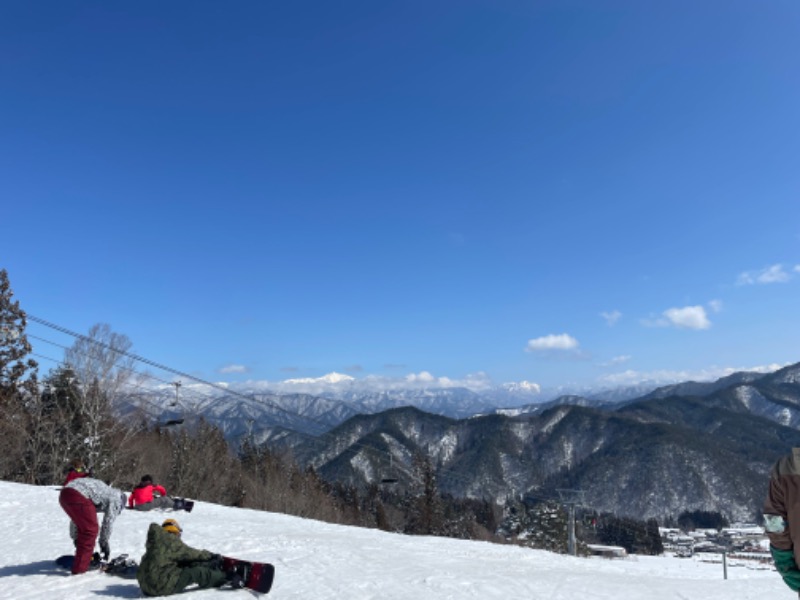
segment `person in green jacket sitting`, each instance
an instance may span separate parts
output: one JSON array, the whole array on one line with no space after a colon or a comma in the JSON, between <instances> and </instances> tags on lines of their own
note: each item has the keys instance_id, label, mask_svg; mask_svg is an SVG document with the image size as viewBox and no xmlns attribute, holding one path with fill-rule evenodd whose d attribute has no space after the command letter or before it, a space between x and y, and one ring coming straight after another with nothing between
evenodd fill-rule
<instances>
[{"instance_id":1,"label":"person in green jacket sitting","mask_svg":"<svg viewBox=\"0 0 800 600\"><path fill-rule=\"evenodd\" d=\"M147 596L164 596L179 593L189 586L195 584L201 589L213 587L220 587L228 583L233 587L239 588L243 586L242 576L234 571L227 573L222 569L223 561L221 556L206 550L197 550L184 543L181 539L182 530L176 519L166 519L160 527L157 523L152 523L148 530L145 552L137 573L137 579L143 593Z\"/></svg>"}]
</instances>

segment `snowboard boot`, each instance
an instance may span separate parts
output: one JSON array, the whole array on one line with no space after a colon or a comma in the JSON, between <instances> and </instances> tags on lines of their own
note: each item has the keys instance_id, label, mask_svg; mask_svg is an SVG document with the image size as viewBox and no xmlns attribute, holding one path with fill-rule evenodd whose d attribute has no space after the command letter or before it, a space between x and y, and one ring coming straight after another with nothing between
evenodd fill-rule
<instances>
[{"instance_id":1,"label":"snowboard boot","mask_svg":"<svg viewBox=\"0 0 800 600\"><path fill-rule=\"evenodd\" d=\"M226 573L230 586L235 589L239 589L244 588L251 572L251 566L247 564L237 564L236 566Z\"/></svg>"},{"instance_id":2,"label":"snowboard boot","mask_svg":"<svg viewBox=\"0 0 800 600\"><path fill-rule=\"evenodd\" d=\"M127 554L123 554L111 560L103 566L103 571L107 573L128 577L135 576L138 566L135 560L129 558Z\"/></svg>"},{"instance_id":3,"label":"snowboard boot","mask_svg":"<svg viewBox=\"0 0 800 600\"><path fill-rule=\"evenodd\" d=\"M187 512L191 512L195 502L182 498L173 498L173 510L184 510Z\"/></svg>"}]
</instances>

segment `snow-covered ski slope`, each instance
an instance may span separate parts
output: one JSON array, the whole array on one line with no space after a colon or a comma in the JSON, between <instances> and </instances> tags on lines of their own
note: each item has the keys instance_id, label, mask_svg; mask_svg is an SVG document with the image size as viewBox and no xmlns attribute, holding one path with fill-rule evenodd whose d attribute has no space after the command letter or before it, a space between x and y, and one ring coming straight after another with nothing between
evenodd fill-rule
<instances>
[{"instance_id":1,"label":"snow-covered ski slope","mask_svg":"<svg viewBox=\"0 0 800 600\"><path fill-rule=\"evenodd\" d=\"M268 598L276 600L463 600L467 599L496 600L788 600L797 598L773 570L728 566L728 579L724 581L722 565L675 558L634 556L626 559L578 558L512 546L430 537L417 537L332 525L278 514L231 508L198 501L192 513L170 513L184 526L184 541L193 546L243 558L271 562L276 566L276 582ZM67 600L141 597L137 583L96 572L74 577L54 568L53 559L72 550L67 518L59 506L57 489L0 482L0 598ZM148 524L165 519L165 514L125 512L117 519L111 539L112 555L127 553L138 560L143 552ZM249 591L208 590L191 592L191 598L206 599L253 596Z\"/></svg>"}]
</instances>

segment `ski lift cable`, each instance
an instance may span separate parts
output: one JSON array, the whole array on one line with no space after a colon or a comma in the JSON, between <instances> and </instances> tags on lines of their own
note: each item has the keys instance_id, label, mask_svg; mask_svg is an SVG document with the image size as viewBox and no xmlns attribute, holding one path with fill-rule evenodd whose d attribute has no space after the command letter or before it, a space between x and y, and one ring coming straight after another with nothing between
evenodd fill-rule
<instances>
[{"instance_id":1,"label":"ski lift cable","mask_svg":"<svg viewBox=\"0 0 800 600\"><path fill-rule=\"evenodd\" d=\"M211 382L131 352L118 349L107 344L41 318L30 314L26 314L28 320L83 341L97 345L111 351L162 371L173 374L234 396L240 397L248 401L263 404L283 413L319 427L321 431L315 436L307 433L296 431L299 435L314 440L325 438L335 439L328 430L328 425L310 417L290 410L264 399L257 399L235 391L216 383ZM437 478L441 479L446 478L467 483L472 481L466 477L447 468L441 468L436 471ZM387 452L361 442L354 442L349 446L392 455ZM209 404L214 404L220 401L212 399Z\"/></svg>"},{"instance_id":2,"label":"ski lift cable","mask_svg":"<svg viewBox=\"0 0 800 600\"><path fill-rule=\"evenodd\" d=\"M137 361L163 371L177 375L231 395L238 396L250 401L260 402L287 414L316 424L325 427L325 425L303 415L296 413L270 402L253 398L230 389L222 385L205 380L130 352L117 349L97 340L94 340L83 335L29 314L28 318L35 322L60 332L100 346Z\"/></svg>"},{"instance_id":3,"label":"ski lift cable","mask_svg":"<svg viewBox=\"0 0 800 600\"><path fill-rule=\"evenodd\" d=\"M390 472L396 473L398 470L402 470L411 479L419 481L412 473L404 469L399 469L393 462L393 456L390 452L381 450L372 445L359 442L352 443L350 447L358 448L388 455L390 462ZM165 384L175 385L175 382L170 382L142 372L126 367L120 367L120 368L140 376L153 379ZM63 349L68 349L63 345L29 333L28 337L59 347ZM334 437L326 432L316 436L302 432L295 432L299 435L311 440L319 440L319 437L327 436ZM137 399L137 404L147 404L152 407L161 409L163 408L150 401L141 399ZM400 479L395 476L383 477L381 483L394 483ZM33 354L47 360L57 363L62 362L55 359L34 353ZM168 420L164 425L172 425L172 421L183 421L183 419ZM145 388L145 384L139 384L132 387L141 389ZM297 416L302 418L303 416L298 414ZM177 422L173 424L181 424ZM256 400L248 398L250 400Z\"/></svg>"},{"instance_id":4,"label":"ski lift cable","mask_svg":"<svg viewBox=\"0 0 800 600\"><path fill-rule=\"evenodd\" d=\"M114 351L120 354L162 370L185 377L208 387L223 391L227 394L240 397L250 402L265 405L319 428L315 435L295 430L296 434L313 441L318 441L322 438L336 439L327 430L327 425L312 418L305 416L263 399L256 398L245 395L220 385L209 382L183 372L130 353L111 348L106 344L34 316L28 315L30 320L80 339ZM150 377L164 383L172 385L173 383L136 370L124 367L119 367L144 377ZM29 337L66 349L68 347L28 333ZM350 446L364 448L371 448L371 446L356 442ZM207 396L209 405L217 403L220 399Z\"/></svg>"},{"instance_id":5,"label":"ski lift cable","mask_svg":"<svg viewBox=\"0 0 800 600\"><path fill-rule=\"evenodd\" d=\"M158 369L183 377L214 389L222 391L227 394L243 398L249 402L254 402L267 406L304 422L312 424L319 429L315 436L297 431L298 434L311 439L316 439L328 437L333 438L328 431L328 425L305 415L292 411L265 399L256 398L237 392L219 384L207 381L174 368L167 366L130 352L112 348L109 345L50 322L44 319L28 314L28 318L32 321L81 340L90 342ZM220 400L211 399L208 403L213 405ZM357 447L369 447L359 443L353 443Z\"/></svg>"},{"instance_id":6,"label":"ski lift cable","mask_svg":"<svg viewBox=\"0 0 800 600\"><path fill-rule=\"evenodd\" d=\"M56 364L63 364L63 360L57 359L49 356L34 352L29 353L38 358L52 362ZM141 383L139 384L129 384L130 389L146 389L145 384ZM40 380L36 383L41 387L47 384L45 381ZM125 369L137 374L146 376L148 375L129 369ZM160 408L160 406L150 401L146 401L153 406Z\"/></svg>"},{"instance_id":7,"label":"ski lift cable","mask_svg":"<svg viewBox=\"0 0 800 600\"><path fill-rule=\"evenodd\" d=\"M153 380L168 385L174 385L174 382L167 381L149 373L144 373L125 366L118 366L119 370L127 372L140 377ZM27 334L27 337L61 348L65 350L70 350L70 348L56 342L31 334ZM164 409L151 401L145 401L141 398L137 398L136 403L138 405L145 403L154 408ZM46 360L52 361L58 364L64 364L64 360L59 360L37 354L32 352L33 356L38 356ZM145 383L135 384L128 383L127 385L132 389L145 389ZM178 406L185 412L185 408L182 404ZM86 354L79 351L77 353L87 357Z\"/></svg>"},{"instance_id":8,"label":"ski lift cable","mask_svg":"<svg viewBox=\"0 0 800 600\"><path fill-rule=\"evenodd\" d=\"M168 385L172 385L172 382L159 378L154 375L148 373L144 373L135 369L123 366L120 366L119 369L125 371L151 379L155 380ZM26 337L37 340L62 349L65 350L71 350L71 348L57 342L28 333ZM45 356L41 358L60 364L64 364L64 360L55 359ZM85 353L77 352L77 353L88 357ZM136 386L140 388L145 386ZM31 354L36 354L32 352Z\"/></svg>"},{"instance_id":9,"label":"ski lift cable","mask_svg":"<svg viewBox=\"0 0 800 600\"><path fill-rule=\"evenodd\" d=\"M219 384L211 382L130 352L114 348L104 343L73 331L40 318L29 314L28 318L32 321L81 340L95 344L137 361L155 368L187 379L201 384L247 400L259 402L286 414L314 424L323 428L328 428L325 424L265 400L259 400L240 393Z\"/></svg>"},{"instance_id":10,"label":"ski lift cable","mask_svg":"<svg viewBox=\"0 0 800 600\"><path fill-rule=\"evenodd\" d=\"M153 412L160 412L163 408L163 407L150 400L139 398L137 400L137 407L142 408L146 405L153 409ZM35 352L31 352L30 354L40 359L50 361L57 364L63 364L63 361ZM145 384L134 384L130 387L134 389L138 388L145 389ZM41 389L47 384L43 381L37 381L38 385ZM162 426L168 425L168 422L162 423L157 421L155 425Z\"/></svg>"},{"instance_id":11,"label":"ski lift cable","mask_svg":"<svg viewBox=\"0 0 800 600\"><path fill-rule=\"evenodd\" d=\"M151 379L167 385L174 385L175 382L168 381L157 377L149 373L142 372L132 368L124 367L118 367L121 369L145 379ZM137 406L147 405L159 411L163 411L164 407L144 398L138 397L133 401ZM65 349L69 349L68 347L53 341L28 333L28 337ZM212 404L216 399L212 396L198 390L193 390L193 394L203 397L201 401L206 401ZM146 383L128 384L132 390L147 389ZM59 364L63 364L63 361L49 357L37 354L32 352L31 354L53 362ZM199 413L195 409L188 412L184 401L178 403L184 413L189 412L195 415ZM249 401L262 404L269 404L259 399L244 396ZM318 438L312 435L297 431L297 434L313 440ZM302 415L296 414L298 418L303 419ZM86 355L79 352L79 354Z\"/></svg>"}]
</instances>

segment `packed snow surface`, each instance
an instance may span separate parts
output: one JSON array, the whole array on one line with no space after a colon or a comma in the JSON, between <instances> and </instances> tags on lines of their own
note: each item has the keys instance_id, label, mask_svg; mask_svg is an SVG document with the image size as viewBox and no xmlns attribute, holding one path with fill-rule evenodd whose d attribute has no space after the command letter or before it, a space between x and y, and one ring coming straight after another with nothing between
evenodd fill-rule
<instances>
[{"instance_id":1,"label":"packed snow surface","mask_svg":"<svg viewBox=\"0 0 800 600\"><path fill-rule=\"evenodd\" d=\"M240 558L269 562L276 566L276 580L268 598L276 600L463 600L467 599L498 600L774 600L798 598L769 566L729 562L725 580L721 563L707 563L696 559L632 556L623 559L579 558L513 546L431 537L419 537L327 524L295 517L197 502L192 513L141 513L127 510L117 519L111 538L112 555L126 553L138 560L143 552L148 525L170 516L178 519L184 530L183 539L189 545ZM0 535L3 541L0 556L0 599L67 599L140 598L137 582L95 572L77 576L58 570L52 561L60 555L71 553L72 545L68 533L68 518L58 505L58 489L0 482ZM197 600L254 596L250 591L208 590L189 592Z\"/></svg>"}]
</instances>

